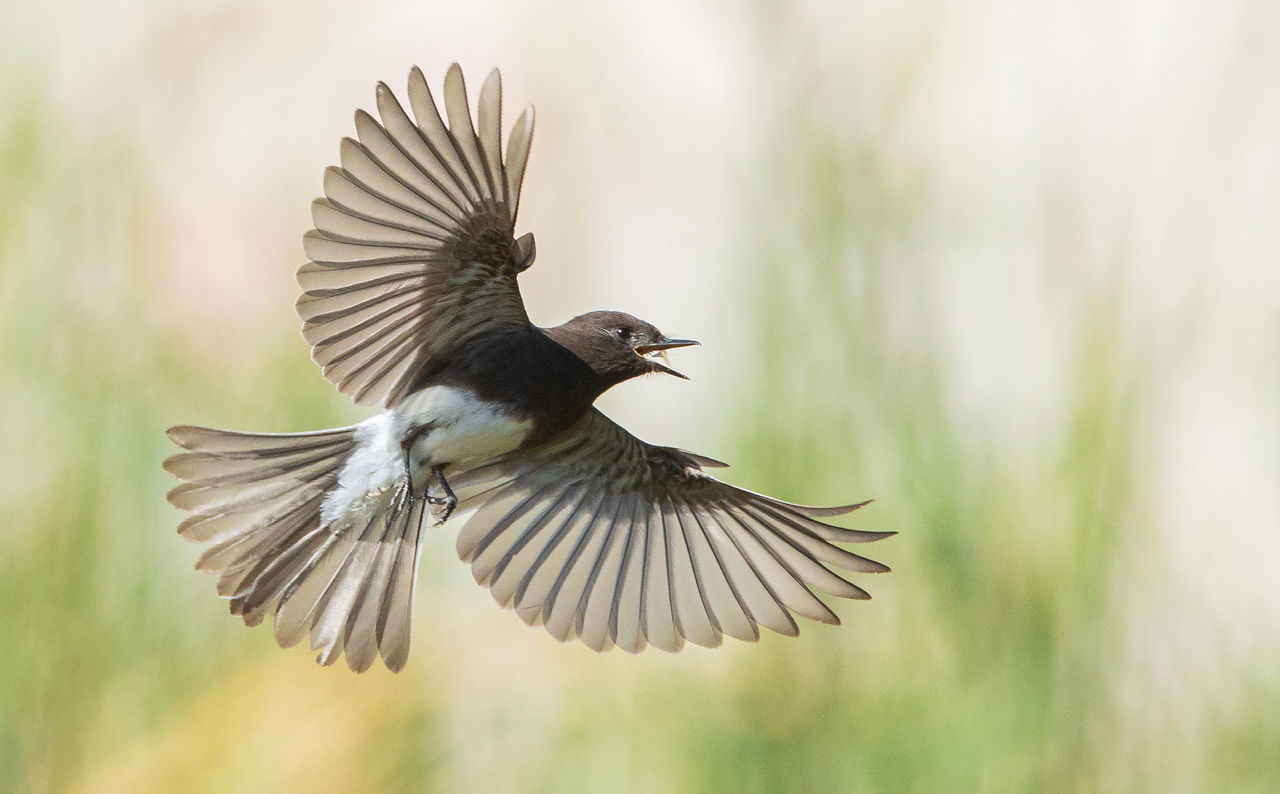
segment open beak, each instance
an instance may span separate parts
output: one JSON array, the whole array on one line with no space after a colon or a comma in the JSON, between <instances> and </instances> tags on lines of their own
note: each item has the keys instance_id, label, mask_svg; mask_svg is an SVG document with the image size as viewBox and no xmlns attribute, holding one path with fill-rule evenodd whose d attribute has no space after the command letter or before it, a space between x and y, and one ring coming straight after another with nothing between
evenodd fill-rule
<instances>
[{"instance_id":1,"label":"open beak","mask_svg":"<svg viewBox=\"0 0 1280 794\"><path fill-rule=\"evenodd\" d=\"M634 348L636 353L649 360L654 370L665 372L683 379L689 379L685 375L665 365L668 360L666 351L672 349L683 347L699 345L700 343L694 340L684 339L665 339L661 341L643 345L639 345ZM658 363L659 358L664 363Z\"/></svg>"}]
</instances>

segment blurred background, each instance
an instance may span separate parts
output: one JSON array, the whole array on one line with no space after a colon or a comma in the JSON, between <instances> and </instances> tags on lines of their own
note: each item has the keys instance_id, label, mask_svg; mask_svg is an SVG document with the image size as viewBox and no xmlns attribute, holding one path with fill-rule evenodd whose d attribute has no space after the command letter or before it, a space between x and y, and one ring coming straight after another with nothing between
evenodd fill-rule
<instances>
[{"instance_id":1,"label":"blurred background","mask_svg":"<svg viewBox=\"0 0 1280 794\"><path fill-rule=\"evenodd\" d=\"M731 2L727 0L308 3L16 0L0 33L0 775L0 791L486 790L1267 791L1280 787L1280 371L1280 5L1241 1ZM325 669L227 615L165 501L166 425L182 422L258 431L312 430L363 419L311 365L291 307L311 198L379 78L400 91L415 62L436 86L456 59L476 90L490 66L504 70L507 118L536 102L539 120L518 229L536 231L540 260L521 280L533 320L552 325L589 308L623 308L704 345L674 359L694 380L646 379L606 395L604 410L643 438L729 460L728 481L810 504L876 498L849 526L901 532L873 549L895 573L861 580L875 600L834 604L844 626L803 625L800 638L635 656L561 645L496 607L455 556L451 531L429 534L420 575L413 652L403 674Z\"/></svg>"}]
</instances>

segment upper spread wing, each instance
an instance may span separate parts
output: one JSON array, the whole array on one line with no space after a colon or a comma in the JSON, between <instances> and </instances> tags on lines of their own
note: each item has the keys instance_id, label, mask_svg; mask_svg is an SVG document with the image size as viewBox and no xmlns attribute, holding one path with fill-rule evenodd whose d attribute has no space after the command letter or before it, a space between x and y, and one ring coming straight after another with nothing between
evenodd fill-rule
<instances>
[{"instance_id":1,"label":"upper spread wing","mask_svg":"<svg viewBox=\"0 0 1280 794\"><path fill-rule=\"evenodd\" d=\"M355 117L358 140L343 139L340 149L341 166L327 169L324 180L325 197L312 203L315 228L303 237L309 262L299 270L298 280L304 292L297 304L304 336L325 376L357 403L393 406L403 399L420 375L439 367L458 349L479 336L530 325L517 285L517 274L531 264L535 252L531 234L514 240L513 232L533 128L533 107L526 108L511 130L504 161L501 144L501 80L497 69L490 73L480 94L474 126L460 69L455 63L446 74L443 96L447 127L420 70L411 70L407 94L416 121L412 121L385 83L377 87L377 107L381 121L360 110Z\"/></svg>"},{"instance_id":2,"label":"upper spread wing","mask_svg":"<svg viewBox=\"0 0 1280 794\"><path fill-rule=\"evenodd\" d=\"M595 410L553 443L450 476L465 521L458 538L458 553L502 606L512 606L529 625L543 625L562 642L576 637L599 652L616 645L634 653L649 644L670 651L680 650L685 640L704 646L718 646L724 634L746 640L758 639L760 625L791 637L799 632L792 613L834 625L840 620L812 591L816 588L841 597L866 599L868 594L830 569L883 573L888 567L834 545L877 540L893 533L853 531L825 524L815 518L846 513L862 505L822 508L793 505L722 483L701 471L715 461L678 450L645 444Z\"/></svg>"}]
</instances>

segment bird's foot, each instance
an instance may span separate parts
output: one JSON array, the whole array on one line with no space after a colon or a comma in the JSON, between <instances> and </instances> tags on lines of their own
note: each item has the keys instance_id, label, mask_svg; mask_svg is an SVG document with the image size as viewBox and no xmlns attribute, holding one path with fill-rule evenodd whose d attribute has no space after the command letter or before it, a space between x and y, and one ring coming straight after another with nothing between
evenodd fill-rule
<instances>
[{"instance_id":1,"label":"bird's foot","mask_svg":"<svg viewBox=\"0 0 1280 794\"><path fill-rule=\"evenodd\" d=\"M457 505L458 501L443 473L443 466L436 465L431 468L434 482L443 492L443 496L433 495L429 490L425 498L428 504L441 509L433 512L434 516L433 526L441 526L448 520Z\"/></svg>"},{"instance_id":2,"label":"bird's foot","mask_svg":"<svg viewBox=\"0 0 1280 794\"><path fill-rule=\"evenodd\" d=\"M442 526L448 519L456 506L456 500L452 500L446 497L427 497L428 504L441 508L438 510L432 510L433 519L432 526L437 527Z\"/></svg>"}]
</instances>

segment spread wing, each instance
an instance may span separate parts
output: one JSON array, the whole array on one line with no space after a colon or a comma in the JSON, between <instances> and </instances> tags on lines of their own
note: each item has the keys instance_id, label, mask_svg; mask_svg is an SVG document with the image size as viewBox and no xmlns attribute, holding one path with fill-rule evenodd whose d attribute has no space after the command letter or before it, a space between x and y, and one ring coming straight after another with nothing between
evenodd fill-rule
<instances>
[{"instance_id":1,"label":"spread wing","mask_svg":"<svg viewBox=\"0 0 1280 794\"><path fill-rule=\"evenodd\" d=\"M834 545L878 540L894 533L847 530L821 522L816 518L850 512L862 504L820 509L787 503L722 483L702 471L710 459L640 441L594 409L581 421L553 443L448 477L460 499L458 553L501 605L512 606L529 625L541 625L563 642L576 637L598 652L616 645L634 653L650 644L667 651L680 651L685 640L708 647L720 645L723 634L750 641L758 639L760 625L791 637L799 632L792 613L834 625L840 620L813 592L815 588L840 597L867 599L867 592L831 571L835 568L867 573L888 571L888 567Z\"/></svg>"},{"instance_id":2,"label":"spread wing","mask_svg":"<svg viewBox=\"0 0 1280 794\"><path fill-rule=\"evenodd\" d=\"M395 406L409 392L417 378L442 366L454 352L480 336L529 326L515 277L533 262L533 236L512 237L533 128L533 107L526 108L510 132L504 161L501 146L501 80L498 70L491 71L480 94L474 127L460 68L455 63L446 74L443 97L448 126L443 120L420 69L411 70L407 94L416 121L412 121L385 83L377 87L377 107L381 122L362 110L355 117L358 140L345 138L340 145L341 166L325 170L324 197L313 202L314 229L303 236L308 262L296 274L303 293L295 306L304 323L302 331L323 374L356 403Z\"/></svg>"}]
</instances>

